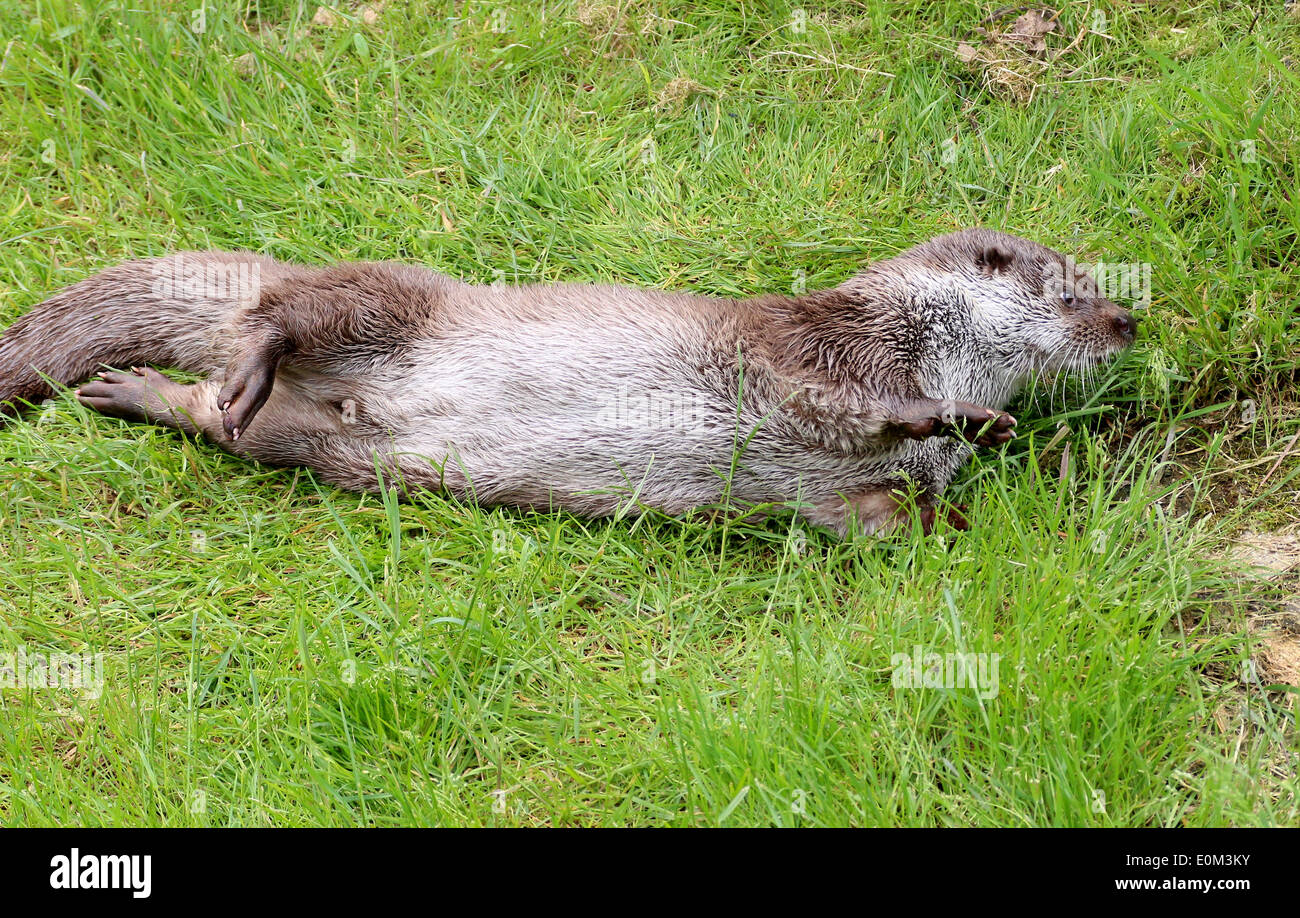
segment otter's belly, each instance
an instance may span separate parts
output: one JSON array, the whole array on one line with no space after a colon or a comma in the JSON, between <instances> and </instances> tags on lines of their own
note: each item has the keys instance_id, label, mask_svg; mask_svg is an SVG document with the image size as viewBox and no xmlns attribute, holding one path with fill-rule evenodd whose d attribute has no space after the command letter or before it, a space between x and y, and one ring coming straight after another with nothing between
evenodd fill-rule
<instances>
[{"instance_id":1,"label":"otter's belly","mask_svg":"<svg viewBox=\"0 0 1300 918\"><path fill-rule=\"evenodd\" d=\"M613 325L593 331L563 324L532 323L527 326L429 342L412 358L413 369L398 384L393 427L399 449L458 466L478 500L538 506L559 505L586 512L609 512L633 496L641 502L673 513L719 500L724 482L716 470L729 467L735 426L734 410L723 407L681 359L679 342L646 336L644 329Z\"/></svg>"},{"instance_id":2,"label":"otter's belly","mask_svg":"<svg viewBox=\"0 0 1300 918\"><path fill-rule=\"evenodd\" d=\"M739 503L827 499L868 485L899 486L899 470L923 489L940 492L970 453L962 444L941 438L903 443L885 453L842 457L784 438L782 427L761 411L737 413L682 357L692 342L649 334L644 327L612 323L601 329L537 322L494 330L482 330L423 343L407 361L407 369L391 383L395 448L455 468L468 482L467 488L479 501L541 507L558 506L589 514L610 513L632 500L673 514L730 497Z\"/></svg>"}]
</instances>

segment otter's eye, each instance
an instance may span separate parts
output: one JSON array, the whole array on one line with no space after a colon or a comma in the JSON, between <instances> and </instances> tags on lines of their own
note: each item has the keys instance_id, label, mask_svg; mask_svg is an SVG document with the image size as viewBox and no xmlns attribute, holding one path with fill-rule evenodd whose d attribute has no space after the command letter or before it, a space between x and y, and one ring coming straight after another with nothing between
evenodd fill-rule
<instances>
[{"instance_id":1,"label":"otter's eye","mask_svg":"<svg viewBox=\"0 0 1300 918\"><path fill-rule=\"evenodd\" d=\"M1063 290L1061 293L1061 300L1066 307L1074 307L1076 300L1076 298L1073 292L1068 290Z\"/></svg>"}]
</instances>

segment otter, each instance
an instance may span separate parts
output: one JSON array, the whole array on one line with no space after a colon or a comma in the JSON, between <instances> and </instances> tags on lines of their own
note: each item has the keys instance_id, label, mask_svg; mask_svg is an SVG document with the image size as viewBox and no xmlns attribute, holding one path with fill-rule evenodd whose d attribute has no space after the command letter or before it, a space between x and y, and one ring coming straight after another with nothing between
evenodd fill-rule
<instances>
[{"instance_id":1,"label":"otter","mask_svg":"<svg viewBox=\"0 0 1300 918\"><path fill-rule=\"evenodd\" d=\"M945 234L871 266L837 287L808 293L735 299L614 286L571 284L477 286L413 265L386 262L307 267L246 252L188 252L120 264L64 289L14 322L0 338L0 405L9 415L74 383L79 402L107 415L201 434L232 453L277 465L306 466L345 489L436 488L479 503L536 509L561 508L589 517L653 509L676 516L701 507L791 505L811 523L839 534L882 533L918 522L927 533L941 516L956 529L968 525L960 508L939 509L937 499L976 446L995 447L1014 436L1015 419L1002 410L1033 375L1086 368L1108 360L1134 341L1136 318L1106 299L1066 256L1038 243L990 229ZM186 386L153 368L177 368L205 378Z\"/></svg>"}]
</instances>

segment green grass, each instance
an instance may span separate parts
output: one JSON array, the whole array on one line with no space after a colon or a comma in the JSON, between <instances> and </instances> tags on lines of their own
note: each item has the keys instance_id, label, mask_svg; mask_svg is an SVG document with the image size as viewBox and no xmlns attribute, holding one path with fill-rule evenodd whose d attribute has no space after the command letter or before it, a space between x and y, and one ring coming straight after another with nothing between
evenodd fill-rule
<instances>
[{"instance_id":1,"label":"green grass","mask_svg":"<svg viewBox=\"0 0 1300 918\"><path fill-rule=\"evenodd\" d=\"M978 457L956 486L976 525L962 536L837 543L794 522L602 521L474 508L431 494L402 505L335 491L301 472L260 468L172 434L91 416L65 399L0 432L0 651L104 653L104 693L0 689L0 824L1271 825L1300 823L1294 693L1241 685L1235 676L1254 651L1247 621L1263 596L1221 558L1235 530L1295 522L1299 463L1284 450L1297 431L1300 22L1275 5L1100 3L1106 34L1087 34L1034 78L1032 99L988 81L953 52L995 4L808 3L801 33L787 4L553 4L397 3L372 26L346 15L334 29L309 26L315 7L288 1L211 4L197 34L190 3L12 3L0 8L0 320L7 322L61 286L126 258L194 247L250 248L288 259L401 258L474 280L602 280L731 295L836 284L867 262L956 227L984 224L1035 238L1089 260L1150 263L1154 294L1135 352L1092 386L1042 389L1016 407L1024 434L1009 450ZM921 652L999 654L998 693L893 686L894 657ZM1064 49L1091 19L1072 4L1050 45ZM1259 406L1255 424L1241 424L1240 400Z\"/></svg>"}]
</instances>

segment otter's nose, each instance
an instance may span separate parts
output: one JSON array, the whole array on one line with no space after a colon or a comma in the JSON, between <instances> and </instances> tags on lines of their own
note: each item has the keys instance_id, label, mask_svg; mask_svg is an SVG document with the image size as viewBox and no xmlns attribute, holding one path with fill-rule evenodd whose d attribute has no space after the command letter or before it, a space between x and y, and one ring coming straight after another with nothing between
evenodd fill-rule
<instances>
[{"instance_id":1,"label":"otter's nose","mask_svg":"<svg viewBox=\"0 0 1300 918\"><path fill-rule=\"evenodd\" d=\"M1130 342L1134 340L1136 333L1137 323L1137 319L1132 313L1122 310L1118 310L1113 317L1111 321L1115 329L1124 340Z\"/></svg>"}]
</instances>

